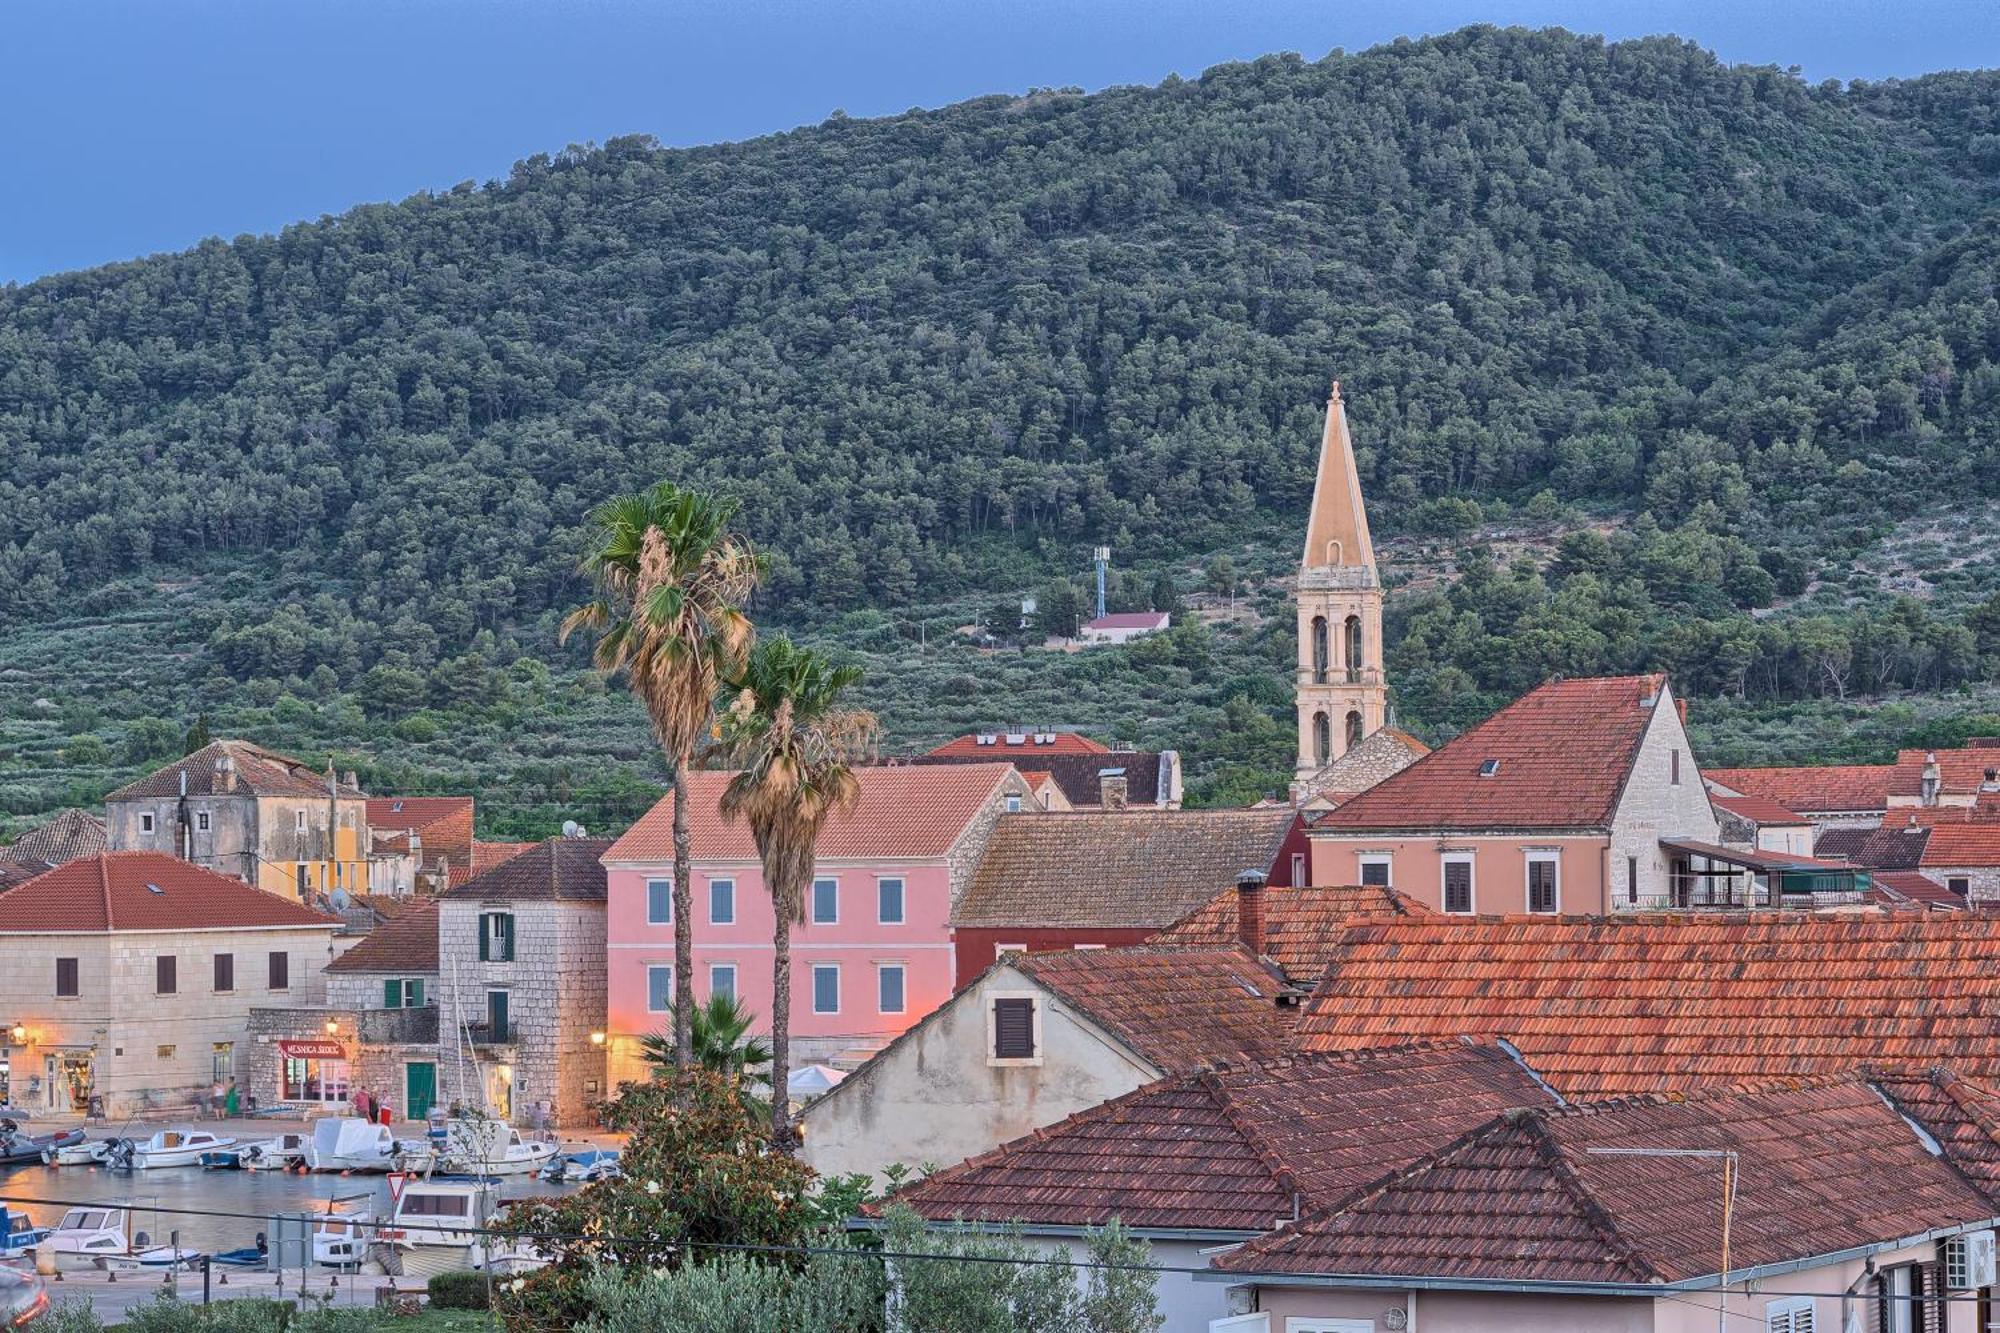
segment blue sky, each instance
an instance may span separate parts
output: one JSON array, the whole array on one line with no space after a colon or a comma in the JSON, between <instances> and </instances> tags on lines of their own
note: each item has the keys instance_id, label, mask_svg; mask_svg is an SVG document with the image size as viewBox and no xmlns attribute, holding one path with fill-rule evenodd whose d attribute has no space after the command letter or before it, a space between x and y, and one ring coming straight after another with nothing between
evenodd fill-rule
<instances>
[{"instance_id":1,"label":"blue sky","mask_svg":"<svg viewBox=\"0 0 2000 1333\"><path fill-rule=\"evenodd\" d=\"M836 107L861 117L1036 86L1141 84L1272 51L1320 55L1480 22L1558 25L1615 36L1674 31L1736 62L1800 65L1809 78L1881 78L2000 63L2000 2L1972 0L1680 0L1094 0L850 0L822 3L737 0L4 0L0 27L0 283L193 244L205 236L265 231L365 202L502 175L516 158L626 133L651 133L670 145L735 139L821 120Z\"/></svg>"}]
</instances>

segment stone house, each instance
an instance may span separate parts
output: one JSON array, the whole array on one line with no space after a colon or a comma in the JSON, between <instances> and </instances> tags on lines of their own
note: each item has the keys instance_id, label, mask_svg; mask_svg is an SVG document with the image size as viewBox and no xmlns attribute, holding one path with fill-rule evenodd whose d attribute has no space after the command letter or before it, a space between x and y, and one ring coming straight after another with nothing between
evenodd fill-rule
<instances>
[{"instance_id":1,"label":"stone house","mask_svg":"<svg viewBox=\"0 0 2000 1333\"><path fill-rule=\"evenodd\" d=\"M320 969L328 959L339 920L160 852L110 852L70 861L0 895L0 1012L5 1018L5 1095L24 1109L55 1113L83 1111L96 1096L112 1121L150 1111L183 1115L217 1081L241 1080L253 1008L279 1002L322 1003L325 992Z\"/></svg>"},{"instance_id":2,"label":"stone house","mask_svg":"<svg viewBox=\"0 0 2000 1333\"><path fill-rule=\"evenodd\" d=\"M1679 906L1728 905L1728 886L1744 884L1743 867L1727 865L1728 851L1717 844L1718 823L1665 675L1551 680L1380 783L1322 815L1309 826L1313 884L1391 885L1435 910L1450 913L1608 913Z\"/></svg>"},{"instance_id":3,"label":"stone house","mask_svg":"<svg viewBox=\"0 0 2000 1333\"><path fill-rule=\"evenodd\" d=\"M1765 797L1724 794L1710 790L1710 801L1717 817L1720 841L1726 846L1755 851L1767 851L1799 856L1814 855L1815 831L1812 821Z\"/></svg>"},{"instance_id":4,"label":"stone house","mask_svg":"<svg viewBox=\"0 0 2000 1333\"><path fill-rule=\"evenodd\" d=\"M964 983L978 977L1001 953L1138 944L1207 901L1249 869L1271 877L1297 816L1286 806L1243 810L1139 810L1005 815L1000 819L972 878L954 905L949 919L957 977Z\"/></svg>"},{"instance_id":5,"label":"stone house","mask_svg":"<svg viewBox=\"0 0 2000 1333\"><path fill-rule=\"evenodd\" d=\"M370 837L370 888L380 894L440 893L474 874L473 853L476 804L471 796L371 797L366 806Z\"/></svg>"},{"instance_id":6,"label":"stone house","mask_svg":"<svg viewBox=\"0 0 2000 1333\"><path fill-rule=\"evenodd\" d=\"M110 849L161 852L302 902L338 891L368 891L371 847L366 798L351 775L338 780L331 769L319 774L302 762L241 740L219 740L106 796L106 824Z\"/></svg>"},{"instance_id":7,"label":"stone house","mask_svg":"<svg viewBox=\"0 0 2000 1333\"><path fill-rule=\"evenodd\" d=\"M860 796L853 810L832 815L820 832L805 922L792 933L792 1042L796 1062L858 1062L951 996L955 977L949 918L986 850L994 828L1008 810L1032 810L1025 781L1010 763L859 767ZM641 1077L640 1039L667 1027L675 989L671 827L674 797L666 796L616 841L605 858L609 876L609 1044L613 1082ZM694 994L698 1004L719 993L738 997L767 1031L773 1004L772 938L775 916L748 825L722 819L719 802L730 772L691 773L690 837L694 859Z\"/></svg>"},{"instance_id":8,"label":"stone house","mask_svg":"<svg viewBox=\"0 0 2000 1333\"><path fill-rule=\"evenodd\" d=\"M0 861L42 869L50 868L78 858L97 854L109 849L104 821L88 811L73 807L61 810L43 822L23 832L10 843L0 847Z\"/></svg>"},{"instance_id":9,"label":"stone house","mask_svg":"<svg viewBox=\"0 0 2000 1333\"><path fill-rule=\"evenodd\" d=\"M539 843L442 894L437 915L439 1034L438 1096L478 1107L520 1124L532 1123L545 1103L558 1127L593 1124L592 1106L607 1095L606 1053L607 991L607 876L601 859L613 848L610 839L559 837Z\"/></svg>"},{"instance_id":10,"label":"stone house","mask_svg":"<svg viewBox=\"0 0 2000 1333\"><path fill-rule=\"evenodd\" d=\"M822 1174L880 1173L892 1165L946 1164L968 1158L1171 1074L1215 1065L1279 1059L1298 996L1277 970L1238 945L1223 949L1137 948L1008 955L805 1109L801 1118L804 1159Z\"/></svg>"}]
</instances>

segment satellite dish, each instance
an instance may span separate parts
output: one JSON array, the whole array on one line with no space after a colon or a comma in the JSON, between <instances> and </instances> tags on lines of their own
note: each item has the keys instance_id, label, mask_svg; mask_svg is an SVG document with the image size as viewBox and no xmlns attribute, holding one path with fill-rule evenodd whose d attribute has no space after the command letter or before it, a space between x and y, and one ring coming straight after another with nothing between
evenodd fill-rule
<instances>
[{"instance_id":1,"label":"satellite dish","mask_svg":"<svg viewBox=\"0 0 2000 1333\"><path fill-rule=\"evenodd\" d=\"M573 820L566 820L562 826L562 835L567 838L576 838L581 836L583 832L582 826Z\"/></svg>"}]
</instances>

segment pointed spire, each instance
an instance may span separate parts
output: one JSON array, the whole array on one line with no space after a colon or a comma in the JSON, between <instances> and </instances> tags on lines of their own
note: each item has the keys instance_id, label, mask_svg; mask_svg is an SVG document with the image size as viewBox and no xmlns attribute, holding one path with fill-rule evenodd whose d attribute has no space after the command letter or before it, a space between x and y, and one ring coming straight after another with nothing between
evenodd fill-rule
<instances>
[{"instance_id":1,"label":"pointed spire","mask_svg":"<svg viewBox=\"0 0 2000 1333\"><path fill-rule=\"evenodd\" d=\"M1375 558L1339 381L1333 380L1328 403L1302 567L1342 567L1374 569Z\"/></svg>"}]
</instances>

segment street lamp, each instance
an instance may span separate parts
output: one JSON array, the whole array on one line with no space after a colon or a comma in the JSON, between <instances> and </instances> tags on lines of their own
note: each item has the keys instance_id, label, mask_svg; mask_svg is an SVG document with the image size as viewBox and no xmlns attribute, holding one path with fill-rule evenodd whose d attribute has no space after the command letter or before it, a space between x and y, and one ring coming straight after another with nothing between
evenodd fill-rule
<instances>
[{"instance_id":1,"label":"street lamp","mask_svg":"<svg viewBox=\"0 0 2000 1333\"><path fill-rule=\"evenodd\" d=\"M600 1047L604 1045L606 1041L606 1033L602 1031L592 1031L589 1035L589 1039L592 1044Z\"/></svg>"},{"instance_id":2,"label":"street lamp","mask_svg":"<svg viewBox=\"0 0 2000 1333\"><path fill-rule=\"evenodd\" d=\"M28 1034L27 1030L24 1025L16 1023L11 1030L12 1038L15 1044L25 1044Z\"/></svg>"},{"instance_id":3,"label":"street lamp","mask_svg":"<svg viewBox=\"0 0 2000 1333\"><path fill-rule=\"evenodd\" d=\"M337 1020L329 1019L324 1023L325 1031L329 1037L337 1034L339 1026Z\"/></svg>"}]
</instances>

